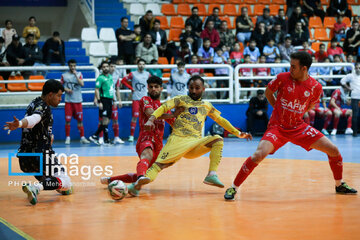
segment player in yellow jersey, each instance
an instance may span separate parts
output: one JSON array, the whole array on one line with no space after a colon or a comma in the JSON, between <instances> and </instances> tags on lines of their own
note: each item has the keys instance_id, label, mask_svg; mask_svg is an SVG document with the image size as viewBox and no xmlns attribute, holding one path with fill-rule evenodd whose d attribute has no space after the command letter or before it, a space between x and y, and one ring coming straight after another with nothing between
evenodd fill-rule
<instances>
[{"instance_id":1,"label":"player in yellow jersey","mask_svg":"<svg viewBox=\"0 0 360 240\"><path fill-rule=\"evenodd\" d=\"M188 82L189 95L178 96L165 102L154 112L144 126L148 130L154 129L154 121L163 114L176 107L184 107L185 111L178 115L173 126L172 134L158 156L154 164L149 168L144 176L139 177L137 181L128 186L129 193L134 196L138 196L141 186L149 183L155 180L159 172L163 169L172 165L183 157L191 159L199 157L210 152L210 161L209 172L204 181L205 184L212 185L223 188L224 186L218 178L216 172L222 156L223 140L219 135L202 137L201 132L207 115L231 133L241 138L252 139L251 134L239 131L230 124L227 120L220 116L221 113L210 103L201 99L205 90L204 81L199 75L194 75Z\"/></svg>"}]
</instances>

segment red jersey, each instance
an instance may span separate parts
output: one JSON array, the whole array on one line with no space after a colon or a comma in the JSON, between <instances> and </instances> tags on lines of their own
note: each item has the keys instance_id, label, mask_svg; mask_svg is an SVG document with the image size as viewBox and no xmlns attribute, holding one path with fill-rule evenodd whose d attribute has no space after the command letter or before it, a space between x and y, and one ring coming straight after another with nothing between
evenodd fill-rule
<instances>
[{"instance_id":1,"label":"red jersey","mask_svg":"<svg viewBox=\"0 0 360 240\"><path fill-rule=\"evenodd\" d=\"M327 52L321 53L319 52L321 51L317 51L314 55L316 60L319 62L324 62L325 58L329 57L328 56Z\"/></svg>"},{"instance_id":2,"label":"red jersey","mask_svg":"<svg viewBox=\"0 0 360 240\"><path fill-rule=\"evenodd\" d=\"M320 101L317 103L316 102L315 109L319 109L320 107ZM319 100L321 100L322 100L324 96L324 92L322 90Z\"/></svg>"},{"instance_id":3,"label":"red jersey","mask_svg":"<svg viewBox=\"0 0 360 240\"><path fill-rule=\"evenodd\" d=\"M342 103L341 96L341 91L340 89L336 89L332 94L332 95L330 100L331 102L331 99L335 99L335 104L339 107L341 108L341 101ZM330 108L331 110L336 109L334 107L330 106Z\"/></svg>"},{"instance_id":4,"label":"red jersey","mask_svg":"<svg viewBox=\"0 0 360 240\"><path fill-rule=\"evenodd\" d=\"M274 109L269 122L269 126L277 125L287 129L291 129L295 128L304 122L303 119L303 115L310 105L315 104L319 102L319 98L322 92L322 87L318 81L313 78L309 76L307 80L303 82L299 82L293 79L292 78L289 72L277 74L277 77L268 84L268 88L273 92L277 92L277 96L275 104Z\"/></svg>"},{"instance_id":5,"label":"red jersey","mask_svg":"<svg viewBox=\"0 0 360 240\"><path fill-rule=\"evenodd\" d=\"M145 123L149 120L149 116L146 115L145 110L149 108L151 108L155 111L157 108L161 106L161 104L159 100L154 100L150 97L149 96L145 96L140 99L140 104L139 102L140 107L139 116L139 127L140 125L139 141L141 138L141 141L148 140L158 143L162 145L164 130L165 125L165 121L157 119L154 121L155 127L152 131L145 131L144 128ZM170 124L172 125L174 121L174 119L167 119L166 121Z\"/></svg>"}]
</instances>

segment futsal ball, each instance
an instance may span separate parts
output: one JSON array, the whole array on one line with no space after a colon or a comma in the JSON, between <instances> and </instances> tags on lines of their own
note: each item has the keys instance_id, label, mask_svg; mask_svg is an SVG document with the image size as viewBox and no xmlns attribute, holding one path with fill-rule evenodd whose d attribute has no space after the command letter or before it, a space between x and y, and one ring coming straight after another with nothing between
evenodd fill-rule
<instances>
[{"instance_id":1,"label":"futsal ball","mask_svg":"<svg viewBox=\"0 0 360 240\"><path fill-rule=\"evenodd\" d=\"M123 181L119 180L113 180L108 186L109 193L111 197L115 200L121 200L127 195L128 191L126 184Z\"/></svg>"}]
</instances>

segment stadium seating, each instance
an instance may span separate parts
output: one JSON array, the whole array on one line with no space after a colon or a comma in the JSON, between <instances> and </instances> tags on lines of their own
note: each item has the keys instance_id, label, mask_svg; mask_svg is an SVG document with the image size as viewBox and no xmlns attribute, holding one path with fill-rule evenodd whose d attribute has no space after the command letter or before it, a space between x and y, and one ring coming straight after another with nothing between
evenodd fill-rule
<instances>
[{"instance_id":1,"label":"stadium seating","mask_svg":"<svg viewBox=\"0 0 360 240\"><path fill-rule=\"evenodd\" d=\"M28 83L28 89L32 91L42 91L42 90L44 83ZM44 78L44 76L40 75L31 75L29 78L29 80L43 80Z\"/></svg>"},{"instance_id":2,"label":"stadium seating","mask_svg":"<svg viewBox=\"0 0 360 240\"><path fill-rule=\"evenodd\" d=\"M172 4L163 4L162 7L161 11L164 15L169 16L175 16L177 15L175 11L174 5Z\"/></svg>"},{"instance_id":3,"label":"stadium seating","mask_svg":"<svg viewBox=\"0 0 360 240\"><path fill-rule=\"evenodd\" d=\"M84 42L95 42L99 41L96 30L93 28L83 28L81 34L81 40Z\"/></svg>"},{"instance_id":4,"label":"stadium seating","mask_svg":"<svg viewBox=\"0 0 360 240\"><path fill-rule=\"evenodd\" d=\"M7 91L5 83L0 83L0 92L6 92ZM0 79L1 81L4 80L2 76L0 76Z\"/></svg>"},{"instance_id":5,"label":"stadium seating","mask_svg":"<svg viewBox=\"0 0 360 240\"><path fill-rule=\"evenodd\" d=\"M143 4L139 3L131 3L129 12L130 12L131 15L134 15L141 16L145 14L145 10L144 9Z\"/></svg>"},{"instance_id":6,"label":"stadium seating","mask_svg":"<svg viewBox=\"0 0 360 240\"><path fill-rule=\"evenodd\" d=\"M315 29L314 35L314 39L321 41L330 41L330 39L325 28L317 28L319 29Z\"/></svg>"},{"instance_id":7,"label":"stadium seating","mask_svg":"<svg viewBox=\"0 0 360 240\"><path fill-rule=\"evenodd\" d=\"M113 42L116 41L115 33L113 28L101 28L100 31L100 33L99 37L101 41L109 42Z\"/></svg>"},{"instance_id":8,"label":"stadium seating","mask_svg":"<svg viewBox=\"0 0 360 240\"><path fill-rule=\"evenodd\" d=\"M154 13L152 14L156 16L158 15L162 15L160 9L160 7L158 3L148 3L147 5L146 3L145 10L145 11L150 10Z\"/></svg>"},{"instance_id":9,"label":"stadium seating","mask_svg":"<svg viewBox=\"0 0 360 240\"><path fill-rule=\"evenodd\" d=\"M117 42L111 42L108 47L108 50L107 55L112 56L116 56L118 55L118 51Z\"/></svg>"},{"instance_id":10,"label":"stadium seating","mask_svg":"<svg viewBox=\"0 0 360 240\"><path fill-rule=\"evenodd\" d=\"M322 22L320 17L310 17L309 20L309 27L314 28L322 28L323 26Z\"/></svg>"},{"instance_id":11,"label":"stadium seating","mask_svg":"<svg viewBox=\"0 0 360 240\"><path fill-rule=\"evenodd\" d=\"M191 14L191 10L189 5L187 4L179 4L177 8L177 14L181 16L190 16Z\"/></svg>"},{"instance_id":12,"label":"stadium seating","mask_svg":"<svg viewBox=\"0 0 360 240\"><path fill-rule=\"evenodd\" d=\"M10 76L8 80L9 80L9 83L7 85L8 90L14 92L20 92L27 91L26 83L10 83L10 81L15 80L24 80L23 76Z\"/></svg>"},{"instance_id":13,"label":"stadium seating","mask_svg":"<svg viewBox=\"0 0 360 240\"><path fill-rule=\"evenodd\" d=\"M311 48L315 51L319 51L319 48L322 43L323 42L314 42L311 44Z\"/></svg>"},{"instance_id":14,"label":"stadium seating","mask_svg":"<svg viewBox=\"0 0 360 240\"><path fill-rule=\"evenodd\" d=\"M160 25L161 29L165 29L163 30L169 29L168 21L166 16L156 16L156 19L160 20Z\"/></svg>"},{"instance_id":15,"label":"stadium seating","mask_svg":"<svg viewBox=\"0 0 360 240\"><path fill-rule=\"evenodd\" d=\"M259 16L263 15L263 10L266 6L261 4L257 4L256 6L255 4L253 11L251 15L255 16Z\"/></svg>"},{"instance_id":16,"label":"stadium seating","mask_svg":"<svg viewBox=\"0 0 360 240\"><path fill-rule=\"evenodd\" d=\"M182 33L182 29L171 28L169 32L169 41L173 41L177 42L180 41L180 34Z\"/></svg>"},{"instance_id":17,"label":"stadium seating","mask_svg":"<svg viewBox=\"0 0 360 240\"><path fill-rule=\"evenodd\" d=\"M205 5L201 4L193 4L195 5L193 6L198 8L198 15L201 16L205 16L207 15L207 11L206 10Z\"/></svg>"},{"instance_id":18,"label":"stadium seating","mask_svg":"<svg viewBox=\"0 0 360 240\"><path fill-rule=\"evenodd\" d=\"M208 9L208 15L211 15L213 11L213 10L215 7L219 8L219 16L220 16L224 15L222 11L221 5L219 4L209 4Z\"/></svg>"},{"instance_id":19,"label":"stadium seating","mask_svg":"<svg viewBox=\"0 0 360 240\"><path fill-rule=\"evenodd\" d=\"M184 0L185 3L194 4L198 3L198 0Z\"/></svg>"},{"instance_id":20,"label":"stadium seating","mask_svg":"<svg viewBox=\"0 0 360 240\"><path fill-rule=\"evenodd\" d=\"M171 17L171 19L170 24L171 28L175 28L184 29L184 21L182 17L175 16Z\"/></svg>"},{"instance_id":21,"label":"stadium seating","mask_svg":"<svg viewBox=\"0 0 360 240\"><path fill-rule=\"evenodd\" d=\"M223 11L224 15L231 16L235 16L239 15L237 13L236 6L232 4L225 4L224 7Z\"/></svg>"}]
</instances>

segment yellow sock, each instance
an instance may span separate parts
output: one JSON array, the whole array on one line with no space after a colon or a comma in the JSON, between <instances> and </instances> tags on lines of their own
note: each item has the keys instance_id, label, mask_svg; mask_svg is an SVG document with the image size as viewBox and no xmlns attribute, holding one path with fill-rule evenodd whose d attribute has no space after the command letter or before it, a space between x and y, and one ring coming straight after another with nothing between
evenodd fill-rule
<instances>
[{"instance_id":1,"label":"yellow sock","mask_svg":"<svg viewBox=\"0 0 360 240\"><path fill-rule=\"evenodd\" d=\"M155 180L158 174L161 170L161 169L155 162L146 172L145 176L149 178L150 178L151 182Z\"/></svg>"},{"instance_id":2,"label":"yellow sock","mask_svg":"<svg viewBox=\"0 0 360 240\"><path fill-rule=\"evenodd\" d=\"M210 162L209 171L217 171L218 166L220 163L222 157L223 141L219 141L215 143L214 143L211 148L210 157Z\"/></svg>"}]
</instances>

